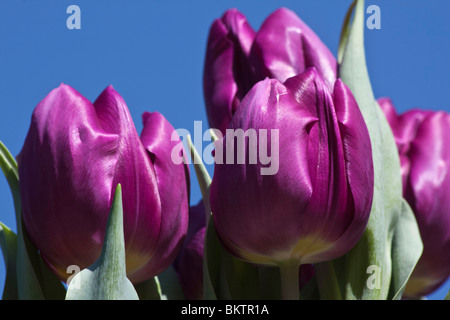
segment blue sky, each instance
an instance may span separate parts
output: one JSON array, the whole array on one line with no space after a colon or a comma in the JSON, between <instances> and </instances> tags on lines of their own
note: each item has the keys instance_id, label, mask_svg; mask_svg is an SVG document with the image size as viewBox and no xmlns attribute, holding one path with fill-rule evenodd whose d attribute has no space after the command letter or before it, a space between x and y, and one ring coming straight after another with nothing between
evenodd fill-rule
<instances>
[{"instance_id":1,"label":"blue sky","mask_svg":"<svg viewBox=\"0 0 450 320\"><path fill-rule=\"evenodd\" d=\"M28 129L33 109L48 93L62 82L70 85L92 101L110 84L123 96L128 105L138 131L142 129L141 114L145 111L159 111L177 128L185 128L192 131L196 119L207 123L203 100L202 83L203 62L209 25L228 8L236 7L245 15L256 30L271 12L282 6L292 9L315 31L332 52L336 55L341 25L351 0L239 0L139 0L129 1L103 0L89 1L43 0L39 1L5 0L0 3L0 138L15 156L20 151ZM381 30L366 30L366 52L369 72L376 97L390 96L400 112L415 107L450 111L450 101L448 97L450 61L450 21L448 17L450 2L438 0L382 0L374 1L367 0L365 5L376 4L381 8ZM6 180L0 176L0 220L16 231L12 200ZM81 30L70 30L66 28L67 6L77 4L81 9ZM196 203L202 195L193 174L191 202ZM450 286L448 284L428 298L441 300ZM4 263L0 262L0 293L4 282Z\"/></svg>"}]
</instances>

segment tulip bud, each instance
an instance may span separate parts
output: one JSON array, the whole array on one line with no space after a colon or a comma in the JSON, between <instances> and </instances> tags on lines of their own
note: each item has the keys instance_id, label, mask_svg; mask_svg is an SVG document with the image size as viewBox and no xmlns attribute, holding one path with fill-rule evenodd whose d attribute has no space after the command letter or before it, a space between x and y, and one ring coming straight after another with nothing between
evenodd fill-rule
<instances>
[{"instance_id":1,"label":"tulip bud","mask_svg":"<svg viewBox=\"0 0 450 320\"><path fill-rule=\"evenodd\" d=\"M179 277L180 283L186 299L191 300L201 300L203 297L203 255L206 225L205 212L202 200L195 206L190 207L189 212L189 225L187 234L183 245L179 255L174 263L174 268Z\"/></svg>"},{"instance_id":2,"label":"tulip bud","mask_svg":"<svg viewBox=\"0 0 450 320\"><path fill-rule=\"evenodd\" d=\"M236 107L247 92L255 82L253 76L250 64L248 59L253 41L255 36L255 32L251 27L244 16L237 9L230 9L219 19L215 20L210 29L207 46L204 70L204 91L207 115L212 128L217 128L221 130L225 130L229 123Z\"/></svg>"},{"instance_id":3,"label":"tulip bud","mask_svg":"<svg viewBox=\"0 0 450 320\"><path fill-rule=\"evenodd\" d=\"M187 230L188 208L188 196L187 175L184 165L176 165L171 162L170 154L172 145L179 142L170 140L173 129L164 117L157 113L144 115L144 128L141 141L134 126L131 116L123 99L111 86L104 90L93 104L68 85L62 84L41 101L33 112L32 121L22 150L19 156L19 173L24 225L31 240L38 249L43 259L61 280L66 281L68 276L66 272L68 266L76 265L82 269L92 264L101 253L107 218L116 186L120 183L122 187L124 229L127 275L132 282L138 283L156 275L173 262Z\"/></svg>"},{"instance_id":4,"label":"tulip bud","mask_svg":"<svg viewBox=\"0 0 450 320\"><path fill-rule=\"evenodd\" d=\"M450 256L446 253L450 252L450 175L449 171L450 165L450 115L442 111L428 111L416 109L397 115L394 106L389 98L382 98L378 101L387 118L395 137L400 157L403 186L403 194L415 214L424 247L423 252L411 276L405 289L405 297L416 298L427 295L435 290L446 281L450 274Z\"/></svg>"},{"instance_id":5,"label":"tulip bud","mask_svg":"<svg viewBox=\"0 0 450 320\"><path fill-rule=\"evenodd\" d=\"M310 68L300 75L290 78L283 84L274 79L267 79L256 84L245 97L235 113L225 137L217 142L216 148L223 148L223 154L227 156L229 151L242 152L246 163L240 164L236 160L231 163L217 159L210 192L210 199L216 230L225 247L236 256L248 262L265 265L278 265L286 263L303 264L315 263L336 258L348 252L356 243L364 232L370 214L373 192L373 167L369 134L354 97L342 81L337 80L332 91L315 68ZM261 175L262 170L267 164L259 158L254 164L249 160L262 150L277 150L278 171L272 175ZM278 133L278 141L270 138L255 140L252 131ZM245 134L240 144L239 137L233 147L229 140L236 140L233 130L242 129Z\"/></svg>"},{"instance_id":6,"label":"tulip bud","mask_svg":"<svg viewBox=\"0 0 450 320\"><path fill-rule=\"evenodd\" d=\"M209 121L211 127L219 129L224 133L239 103L255 83L267 77L277 79L282 82L289 78L301 73L308 67L315 67L324 78L331 91L336 77L337 64L335 58L319 38L295 13L285 8L281 8L273 12L263 23L259 31L255 32L241 13L235 9L228 10L223 16L212 24L208 39L204 71L204 90L206 109Z\"/></svg>"},{"instance_id":7,"label":"tulip bud","mask_svg":"<svg viewBox=\"0 0 450 320\"><path fill-rule=\"evenodd\" d=\"M264 22L259 30L256 34L250 57L254 67L257 79L261 80L267 77L274 78L284 83L287 79L303 72L310 67L315 67L317 71L323 78L332 92L336 76L337 64L336 60L331 52L315 33L292 11L285 8L280 8L272 13Z\"/></svg>"}]
</instances>

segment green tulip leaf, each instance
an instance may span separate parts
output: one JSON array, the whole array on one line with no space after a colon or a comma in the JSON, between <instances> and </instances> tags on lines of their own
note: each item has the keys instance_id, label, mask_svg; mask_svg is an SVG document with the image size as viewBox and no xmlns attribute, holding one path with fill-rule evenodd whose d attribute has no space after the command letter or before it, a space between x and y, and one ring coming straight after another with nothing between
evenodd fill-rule
<instances>
[{"instance_id":1,"label":"green tulip leaf","mask_svg":"<svg viewBox=\"0 0 450 320\"><path fill-rule=\"evenodd\" d=\"M401 298L407 282L420 257L422 250L418 251L418 248L423 248L422 242L420 237L420 233L414 213L406 201L402 200L402 211L395 225L394 236L392 246L392 266L393 270L392 275L392 280L388 299L400 300Z\"/></svg>"},{"instance_id":2,"label":"green tulip leaf","mask_svg":"<svg viewBox=\"0 0 450 320\"><path fill-rule=\"evenodd\" d=\"M187 142L194 165L195 170L202 194L205 211L207 214L204 248L203 271L204 275L203 294L204 298L209 300L222 299L244 299L257 298L258 294L254 288L258 288L258 268L239 260L230 254L222 245L216 232L213 219L211 219L212 214L209 199L209 192L211 183L211 179L197 150L188 135ZM213 141L218 140L213 130L209 130Z\"/></svg>"},{"instance_id":3,"label":"green tulip leaf","mask_svg":"<svg viewBox=\"0 0 450 320\"><path fill-rule=\"evenodd\" d=\"M444 300L450 300L450 289L449 291L445 297Z\"/></svg>"},{"instance_id":4,"label":"green tulip leaf","mask_svg":"<svg viewBox=\"0 0 450 320\"><path fill-rule=\"evenodd\" d=\"M317 288L319 292L321 300L342 300L342 291L337 275L334 264L330 261L325 261L314 265L314 269L317 277Z\"/></svg>"},{"instance_id":5,"label":"green tulip leaf","mask_svg":"<svg viewBox=\"0 0 450 320\"><path fill-rule=\"evenodd\" d=\"M135 286L135 289L138 295L140 301L141 300L162 300L162 296L160 283L158 277L154 276L156 277L154 277L143 282Z\"/></svg>"},{"instance_id":6,"label":"green tulip leaf","mask_svg":"<svg viewBox=\"0 0 450 320\"><path fill-rule=\"evenodd\" d=\"M258 273L259 279L259 291L260 299L267 300L281 300L281 283L280 270L278 267L270 266L261 266ZM303 291L302 293L302 299L303 297Z\"/></svg>"},{"instance_id":7,"label":"green tulip leaf","mask_svg":"<svg viewBox=\"0 0 450 320\"><path fill-rule=\"evenodd\" d=\"M221 286L221 256L224 249L221 244L216 232L213 219L209 219L209 220L205 234L204 253L203 267L204 277L204 284L203 288L204 292L204 299L209 300L214 300L224 295L224 290L220 288Z\"/></svg>"},{"instance_id":8,"label":"green tulip leaf","mask_svg":"<svg viewBox=\"0 0 450 320\"><path fill-rule=\"evenodd\" d=\"M222 250L221 261L223 266L224 278L226 281L230 299L237 300L250 300L258 299L260 294L259 283L259 272L258 267L237 259L225 250Z\"/></svg>"},{"instance_id":9,"label":"green tulip leaf","mask_svg":"<svg viewBox=\"0 0 450 320\"><path fill-rule=\"evenodd\" d=\"M6 278L3 293L2 300L17 300L18 298L17 276L16 269L17 243L17 236L15 233L2 223L0 221L0 245L2 250L6 268Z\"/></svg>"},{"instance_id":10,"label":"green tulip leaf","mask_svg":"<svg viewBox=\"0 0 450 320\"><path fill-rule=\"evenodd\" d=\"M160 282L162 298L164 300L184 300L185 298L184 294L179 281L178 276L175 270L172 266L167 267L158 277Z\"/></svg>"},{"instance_id":11,"label":"green tulip leaf","mask_svg":"<svg viewBox=\"0 0 450 320\"><path fill-rule=\"evenodd\" d=\"M120 183L117 185L111 209L108 218L105 234L102 252L98 260L89 267L78 272L71 280L68 286L66 300L139 300L138 295L133 285L126 276L125 246L124 242L123 219L122 192Z\"/></svg>"},{"instance_id":12,"label":"green tulip leaf","mask_svg":"<svg viewBox=\"0 0 450 320\"><path fill-rule=\"evenodd\" d=\"M46 299L51 300L60 299L64 299L65 290L62 284L43 262L37 250L29 239L25 229L22 226L22 213L19 182L18 167L14 158L2 142L0 142L0 166L8 182L13 198L17 228L17 235L16 270L18 298L22 300L41 300Z\"/></svg>"},{"instance_id":13,"label":"green tulip leaf","mask_svg":"<svg viewBox=\"0 0 450 320\"><path fill-rule=\"evenodd\" d=\"M213 224L213 219L207 218L207 225L205 235L203 269L204 277L203 292L204 298L210 300L216 300L219 286L220 252L222 249ZM212 180L208 173L198 152L192 142L192 141L189 135L187 138L187 143L194 166L195 171L202 195L205 212L208 218L211 215L211 211L209 199L209 193L210 185Z\"/></svg>"},{"instance_id":14,"label":"green tulip leaf","mask_svg":"<svg viewBox=\"0 0 450 320\"><path fill-rule=\"evenodd\" d=\"M18 167L16 162L14 158L4 144L0 140L0 166L7 180L13 199L18 227L21 221L21 204L20 191L19 180Z\"/></svg>"},{"instance_id":15,"label":"green tulip leaf","mask_svg":"<svg viewBox=\"0 0 450 320\"><path fill-rule=\"evenodd\" d=\"M161 274L139 284L135 286L137 292L140 300L184 300L185 297L179 282L178 276L173 267L169 265Z\"/></svg>"},{"instance_id":16,"label":"green tulip leaf","mask_svg":"<svg viewBox=\"0 0 450 320\"><path fill-rule=\"evenodd\" d=\"M314 275L311 280L306 283L301 289L300 294L302 300L319 300L320 298L320 294L317 281L318 276Z\"/></svg>"},{"instance_id":17,"label":"green tulip leaf","mask_svg":"<svg viewBox=\"0 0 450 320\"><path fill-rule=\"evenodd\" d=\"M212 180L198 152L193 144L191 139L189 135L187 137L187 144L190 150L190 154L194 165L194 169L196 173L203 199L204 209L205 207L205 213L211 212L209 200L209 191Z\"/></svg>"},{"instance_id":18,"label":"green tulip leaf","mask_svg":"<svg viewBox=\"0 0 450 320\"><path fill-rule=\"evenodd\" d=\"M356 299L383 300L391 297L400 298L402 290L421 254L423 248L416 222L403 204L399 156L392 132L382 111L376 101L372 90L365 60L364 43L364 0L358 0L349 10L354 10L353 21L351 26L349 20L350 12L347 16L341 38L339 61L339 74L344 83L350 88L360 108L368 129L372 145L374 172L374 188L373 203L369 221L365 233L355 247L345 256L339 259L338 264L344 264L344 271L345 281L339 280L344 286L343 290L345 299ZM406 259L399 258L397 249L406 246L410 245ZM408 227L399 227L400 221L407 221ZM411 232L407 240L404 235L407 229Z\"/></svg>"}]
</instances>

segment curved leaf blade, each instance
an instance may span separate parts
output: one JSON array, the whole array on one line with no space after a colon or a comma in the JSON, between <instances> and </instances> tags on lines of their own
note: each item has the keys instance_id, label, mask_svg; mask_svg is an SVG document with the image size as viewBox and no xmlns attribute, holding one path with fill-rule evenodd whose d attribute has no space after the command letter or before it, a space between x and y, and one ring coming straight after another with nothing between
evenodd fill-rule
<instances>
[{"instance_id":1,"label":"curved leaf blade","mask_svg":"<svg viewBox=\"0 0 450 320\"><path fill-rule=\"evenodd\" d=\"M160 283L158 277L154 277L150 279L139 284L135 286L135 289L139 297L139 300L162 300L162 296Z\"/></svg>"},{"instance_id":2,"label":"curved leaf blade","mask_svg":"<svg viewBox=\"0 0 450 320\"><path fill-rule=\"evenodd\" d=\"M414 213L406 201L402 200L402 212L395 226L394 236L392 248L393 273L389 297L389 299L397 300L401 299L404 290L408 280L419 259L423 249L423 245L420 237L420 233Z\"/></svg>"},{"instance_id":3,"label":"curved leaf blade","mask_svg":"<svg viewBox=\"0 0 450 320\"><path fill-rule=\"evenodd\" d=\"M206 227L204 247L203 266L204 279L203 290L204 299L210 300L223 299L255 299L259 297L258 286L258 282L259 272L257 268L232 256L222 245L219 239L215 228L213 219L210 218L212 215L209 197L210 186L212 181L208 173L198 152L192 142L190 136L187 136L187 142L194 165L195 170L202 194L206 217ZM218 137L211 128L210 133L212 141L217 141Z\"/></svg>"},{"instance_id":4,"label":"curved leaf blade","mask_svg":"<svg viewBox=\"0 0 450 320\"><path fill-rule=\"evenodd\" d=\"M184 294L179 281L178 276L176 272L172 266L170 266L162 272L158 277L160 283L161 291L161 296L163 300L184 300L185 298Z\"/></svg>"},{"instance_id":5,"label":"curved leaf blade","mask_svg":"<svg viewBox=\"0 0 450 320\"><path fill-rule=\"evenodd\" d=\"M374 172L374 190L373 203L370 218L365 232L358 244L343 258L339 259L339 263L344 263L346 272L345 287L345 299L367 299L371 300L386 299L390 297L400 297L402 284L406 282L414 266L413 260L418 260L422 250L420 237L417 233L413 233L415 246L408 252L409 259L405 261L391 256L403 242L402 230L396 226L403 216L413 225L413 220L406 218L410 214L404 213L399 156L393 135L385 117L375 99L370 82L366 64L364 46L364 0L357 0L355 4L351 6L350 11L354 9L353 22L350 27L348 20L350 15L348 13L344 27L339 59L339 73L340 77L352 92L360 108L368 129L372 145ZM380 271L379 287L369 287L367 283L367 268L372 266L378 267ZM398 291L390 294L393 289ZM396 284L391 287L391 281Z\"/></svg>"},{"instance_id":6,"label":"curved leaf blade","mask_svg":"<svg viewBox=\"0 0 450 320\"><path fill-rule=\"evenodd\" d=\"M7 226L0 222L0 245L2 250L6 268L6 276L2 299L5 300L18 300L18 295L17 277L16 268L17 246L17 235L11 230Z\"/></svg>"},{"instance_id":7,"label":"curved leaf blade","mask_svg":"<svg viewBox=\"0 0 450 320\"><path fill-rule=\"evenodd\" d=\"M66 300L140 300L134 287L126 276L125 249L123 227L123 218L122 195L121 185L119 184L116 189L106 228L102 253L97 261L92 265L76 274L69 284L66 296Z\"/></svg>"},{"instance_id":8,"label":"curved leaf blade","mask_svg":"<svg viewBox=\"0 0 450 320\"><path fill-rule=\"evenodd\" d=\"M207 226L206 228L204 246L203 273L204 275L203 280L203 294L205 299L212 300L216 300L217 298L216 292L218 292L219 284L220 254L221 246L217 237L213 223L213 219L210 219L211 213L211 209L209 199L209 193L211 182L211 178L208 173L198 152L192 142L190 136L188 136L187 141L197 178L201 190L206 217Z\"/></svg>"}]
</instances>

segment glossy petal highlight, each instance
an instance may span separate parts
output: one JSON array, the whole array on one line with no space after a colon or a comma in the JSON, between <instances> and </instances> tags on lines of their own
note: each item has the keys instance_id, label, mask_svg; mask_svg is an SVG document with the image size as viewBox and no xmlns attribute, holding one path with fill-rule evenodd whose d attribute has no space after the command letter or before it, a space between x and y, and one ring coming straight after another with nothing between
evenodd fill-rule
<instances>
[{"instance_id":1,"label":"glossy petal highlight","mask_svg":"<svg viewBox=\"0 0 450 320\"><path fill-rule=\"evenodd\" d=\"M27 136L19 157L19 165L24 224L32 242L36 245L45 261L61 280L66 281L69 275L66 271L68 266L77 265L82 269L92 264L101 252L107 218L116 186L120 183L123 191L124 231L128 278L136 283L155 276L154 269L138 273L150 262L162 269L172 263L152 258L165 231L164 225L168 215L162 212L163 199L159 187L160 174L159 165L155 166L141 142L125 102L121 96L109 85L93 104L70 86L63 84L46 96L35 109ZM183 219L178 219L174 225L182 224ZM178 237L182 238L186 234L180 231ZM186 181L182 187L186 190Z\"/></svg>"},{"instance_id":2,"label":"glossy petal highlight","mask_svg":"<svg viewBox=\"0 0 450 320\"><path fill-rule=\"evenodd\" d=\"M276 80L267 79L256 84L243 100L232 120L229 129L241 129L245 132L266 130L272 135L275 129L279 135L279 171L273 175L261 175L260 169L265 166L259 161L255 164L225 163L216 165L211 188L211 205L218 234L227 248L236 255L251 262L272 265L292 260L298 261L302 264L318 262L335 258L350 250L362 234L368 221L373 196L373 168L371 158L371 146L367 129L352 94L342 82L337 82L332 93L318 71L312 68L299 75L289 79L283 84ZM249 133L243 148L236 142L234 151L243 150L249 161L255 143ZM220 143L225 155L230 147L229 143L233 136L227 134ZM273 141L267 137L269 151Z\"/></svg>"},{"instance_id":3,"label":"glossy petal highlight","mask_svg":"<svg viewBox=\"0 0 450 320\"><path fill-rule=\"evenodd\" d=\"M436 290L450 276L450 258L444 252L450 251L450 202L448 192L450 185L450 174L448 169L450 165L450 115L442 111L433 111L413 109L399 115L395 111L395 107L387 97L378 100L389 121L395 137L400 155L404 197L408 202L415 214L424 246L423 253L405 289L405 296L412 298L418 298Z\"/></svg>"}]
</instances>

